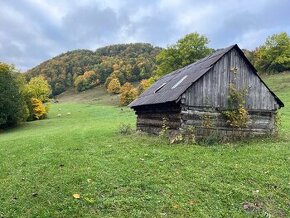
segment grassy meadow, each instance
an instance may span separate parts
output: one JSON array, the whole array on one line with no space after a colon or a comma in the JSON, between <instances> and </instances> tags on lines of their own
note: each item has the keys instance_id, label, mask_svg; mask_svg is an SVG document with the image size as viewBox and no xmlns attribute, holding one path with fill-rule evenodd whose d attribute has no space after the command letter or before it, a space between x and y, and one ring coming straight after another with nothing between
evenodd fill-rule
<instances>
[{"instance_id":1,"label":"grassy meadow","mask_svg":"<svg viewBox=\"0 0 290 218\"><path fill-rule=\"evenodd\" d=\"M169 145L157 137L138 134L122 135L118 132L121 123L135 125L135 114L129 109L115 106L116 99L105 94L99 89L76 95L69 93L60 96L58 104L52 104L48 119L26 123L17 128L8 130L0 133L0 217L196 217L290 217L290 74L282 74L278 76L267 76L265 79L267 83L285 103L285 108L281 109L282 131L278 139L257 139L248 141L207 146L178 144Z\"/></svg>"}]
</instances>

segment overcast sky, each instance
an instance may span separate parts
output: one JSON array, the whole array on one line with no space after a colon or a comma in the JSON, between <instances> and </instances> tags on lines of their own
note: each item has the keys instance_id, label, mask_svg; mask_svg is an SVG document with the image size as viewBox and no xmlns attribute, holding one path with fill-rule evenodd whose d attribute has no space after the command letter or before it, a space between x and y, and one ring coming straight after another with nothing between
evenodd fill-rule
<instances>
[{"instance_id":1,"label":"overcast sky","mask_svg":"<svg viewBox=\"0 0 290 218\"><path fill-rule=\"evenodd\" d=\"M253 49L265 41L267 36L284 31L290 34L290 0L284 0L162 0L158 1L152 0L0 0L0 61L11 63L21 70L26 70L40 63L45 60L64 52L75 49L89 49L94 50L99 47L111 44L137 42L148 42L163 47L172 44L187 33L196 32L206 35L210 40L210 46L214 48L220 48L236 43L243 48Z\"/></svg>"}]
</instances>

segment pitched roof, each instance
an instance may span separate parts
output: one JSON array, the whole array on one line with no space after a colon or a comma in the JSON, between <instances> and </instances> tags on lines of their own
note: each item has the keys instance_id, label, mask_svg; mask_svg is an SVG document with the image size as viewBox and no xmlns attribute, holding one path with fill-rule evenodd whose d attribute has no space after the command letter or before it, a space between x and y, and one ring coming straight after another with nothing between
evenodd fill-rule
<instances>
[{"instance_id":1,"label":"pitched roof","mask_svg":"<svg viewBox=\"0 0 290 218\"><path fill-rule=\"evenodd\" d=\"M282 108L284 105L280 99L271 91L258 75L257 71L244 55L240 48L236 45L233 45L226 48L221 49L210 55L194 63L174 71L162 77L157 81L148 89L141 94L141 95L128 106L133 108L138 106L165 103L169 102L178 101L181 95L194 83L211 69L214 65L217 62L227 53L235 47L252 69L255 74L256 74L269 90L274 97Z\"/></svg>"}]
</instances>

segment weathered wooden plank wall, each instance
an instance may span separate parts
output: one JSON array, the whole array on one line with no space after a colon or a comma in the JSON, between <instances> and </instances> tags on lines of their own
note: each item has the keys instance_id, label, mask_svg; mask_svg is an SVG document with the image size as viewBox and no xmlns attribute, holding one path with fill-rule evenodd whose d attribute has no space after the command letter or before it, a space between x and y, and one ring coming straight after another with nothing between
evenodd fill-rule
<instances>
[{"instance_id":1,"label":"weathered wooden plank wall","mask_svg":"<svg viewBox=\"0 0 290 218\"><path fill-rule=\"evenodd\" d=\"M170 131L171 130L177 130L180 128L181 124L181 115L180 111L181 111L180 105L176 104L165 104L163 105L159 105L145 106L138 109L136 109L137 119L137 130L145 131L146 132L155 134L159 134L159 133L162 129L163 124L166 119L166 124Z\"/></svg>"},{"instance_id":2,"label":"weathered wooden plank wall","mask_svg":"<svg viewBox=\"0 0 290 218\"><path fill-rule=\"evenodd\" d=\"M181 128L185 128L190 126L194 126L196 130L196 137L204 137L208 136L213 133L219 136L224 137L254 135L272 134L276 132L275 121L275 112L268 111L268 112L251 111L249 114L249 119L245 127L239 128L234 128L230 126L225 117L222 113L215 110L211 108L194 108L189 109L181 110Z\"/></svg>"},{"instance_id":3,"label":"weathered wooden plank wall","mask_svg":"<svg viewBox=\"0 0 290 218\"><path fill-rule=\"evenodd\" d=\"M273 96L267 88L254 73L237 51L234 49L219 60L212 69L189 88L182 96L184 104L190 106L201 106L227 109L228 103L229 86L232 82L239 90L247 89L248 93L245 106L249 110L268 110L272 111L278 109L279 107Z\"/></svg>"}]
</instances>

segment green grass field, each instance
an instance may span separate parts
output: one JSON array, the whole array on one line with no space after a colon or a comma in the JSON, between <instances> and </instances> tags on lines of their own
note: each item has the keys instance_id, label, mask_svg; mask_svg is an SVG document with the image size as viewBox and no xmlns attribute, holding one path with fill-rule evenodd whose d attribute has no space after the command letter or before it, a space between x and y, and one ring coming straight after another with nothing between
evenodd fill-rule
<instances>
[{"instance_id":1,"label":"green grass field","mask_svg":"<svg viewBox=\"0 0 290 218\"><path fill-rule=\"evenodd\" d=\"M290 217L290 74L283 74L277 77L271 76L265 78L268 84L284 102L286 106L282 111L282 133L279 139L263 139L209 146L179 144L170 146L157 137L134 134L125 136L118 133L119 125L123 123L135 125L135 115L131 110L111 105L114 97L102 95L102 90L90 91L86 94L74 95L67 93L60 97L60 104L52 104L49 119L27 123L17 128L0 133L0 217L195 217ZM73 194L81 194L79 199L74 199Z\"/></svg>"}]
</instances>

